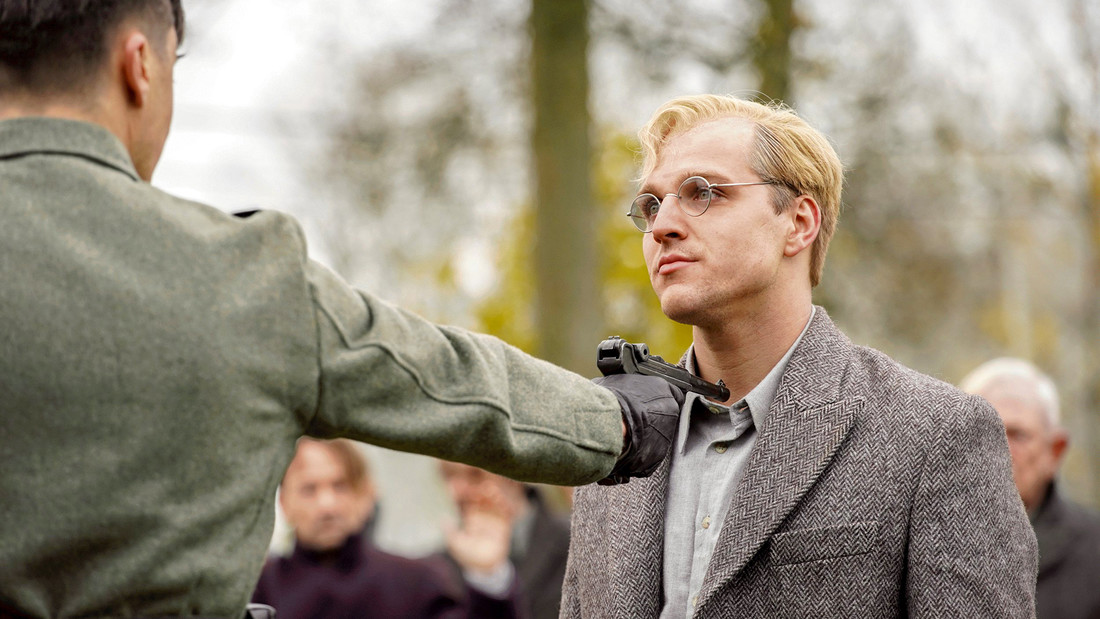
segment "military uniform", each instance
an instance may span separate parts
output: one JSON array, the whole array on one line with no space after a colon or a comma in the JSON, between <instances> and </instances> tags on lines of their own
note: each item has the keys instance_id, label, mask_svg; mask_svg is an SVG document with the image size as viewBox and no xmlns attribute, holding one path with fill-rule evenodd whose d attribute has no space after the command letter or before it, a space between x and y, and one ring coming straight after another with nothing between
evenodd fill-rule
<instances>
[{"instance_id":1,"label":"military uniform","mask_svg":"<svg viewBox=\"0 0 1100 619\"><path fill-rule=\"evenodd\" d=\"M468 463L523 480L563 484L589 483L608 473L622 445L619 406L613 394L490 337L435 325L354 289L307 257L302 232L290 217L267 211L242 219L165 193L140 180L122 143L99 125L57 119L21 118L0 122L0 365L0 467L0 606L34 616L240 615L260 572L273 524L274 494L300 435L349 438Z\"/></svg>"}]
</instances>

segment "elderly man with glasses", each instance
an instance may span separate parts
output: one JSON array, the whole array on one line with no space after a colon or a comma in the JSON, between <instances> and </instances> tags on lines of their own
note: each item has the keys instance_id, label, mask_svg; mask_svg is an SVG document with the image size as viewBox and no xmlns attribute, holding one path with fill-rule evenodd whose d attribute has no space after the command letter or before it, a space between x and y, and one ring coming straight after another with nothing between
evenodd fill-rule
<instances>
[{"instance_id":1,"label":"elderly man with glasses","mask_svg":"<svg viewBox=\"0 0 1100 619\"><path fill-rule=\"evenodd\" d=\"M693 326L693 343L680 363L706 381L726 383L732 397L719 403L691 393L686 400L671 453L651 477L615 487L588 486L577 490L569 565L564 586L563 617L619 618L820 617L1033 617L1037 545L1014 485L1003 426L987 402L902 366L877 351L851 344L810 296L822 275L826 249L837 223L843 179L842 163L825 137L785 107L710 95L680 98L664 105L641 132L644 155L642 185L627 214L642 233L641 248L664 313L671 319Z\"/></svg>"}]
</instances>

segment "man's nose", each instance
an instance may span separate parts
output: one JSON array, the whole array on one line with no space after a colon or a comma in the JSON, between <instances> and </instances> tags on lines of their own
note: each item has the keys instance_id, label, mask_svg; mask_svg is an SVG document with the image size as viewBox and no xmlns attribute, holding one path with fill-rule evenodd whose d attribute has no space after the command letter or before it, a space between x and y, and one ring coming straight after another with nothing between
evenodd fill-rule
<instances>
[{"instance_id":1,"label":"man's nose","mask_svg":"<svg viewBox=\"0 0 1100 619\"><path fill-rule=\"evenodd\" d=\"M658 240L668 237L682 238L684 235L686 214L679 203L679 197L675 194L669 193L662 198L660 207L653 220L651 234Z\"/></svg>"},{"instance_id":2,"label":"man's nose","mask_svg":"<svg viewBox=\"0 0 1100 619\"><path fill-rule=\"evenodd\" d=\"M317 503L318 507L324 510L330 510L336 506L338 502L337 493L331 489L320 490L317 496Z\"/></svg>"}]
</instances>

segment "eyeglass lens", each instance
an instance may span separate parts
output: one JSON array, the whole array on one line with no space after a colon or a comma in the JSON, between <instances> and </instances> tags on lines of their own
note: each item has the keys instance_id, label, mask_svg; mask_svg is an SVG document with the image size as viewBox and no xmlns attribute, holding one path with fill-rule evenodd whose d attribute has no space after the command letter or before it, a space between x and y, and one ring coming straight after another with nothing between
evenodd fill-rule
<instances>
[{"instance_id":1,"label":"eyeglass lens","mask_svg":"<svg viewBox=\"0 0 1100 619\"><path fill-rule=\"evenodd\" d=\"M711 187L708 181L702 177L694 176L687 179L680 185L676 194L681 208L688 214L692 216L700 216L706 211L709 205L712 193ZM661 199L651 194L642 194L633 200L629 213L630 217L638 229L644 232L651 230L656 216L661 206Z\"/></svg>"}]
</instances>

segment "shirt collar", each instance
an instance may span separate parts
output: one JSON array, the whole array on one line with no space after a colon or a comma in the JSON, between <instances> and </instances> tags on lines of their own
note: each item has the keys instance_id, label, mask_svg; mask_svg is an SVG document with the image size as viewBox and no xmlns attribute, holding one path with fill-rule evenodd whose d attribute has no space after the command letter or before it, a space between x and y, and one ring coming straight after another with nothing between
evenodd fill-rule
<instances>
[{"instance_id":1,"label":"shirt collar","mask_svg":"<svg viewBox=\"0 0 1100 619\"><path fill-rule=\"evenodd\" d=\"M693 392L688 392L681 410L676 446L676 450L682 453L685 447L691 418L691 412L697 401L712 413L721 414L728 413L730 409L739 409L747 407L752 419L755 429L759 432L762 427L778 389L779 383L791 356L803 338L816 312L816 307L811 305L811 313L802 331L784 355L762 380L743 398L727 407L708 400ZM698 375L695 364L694 343L685 356L685 368L693 374ZM735 422L731 414L730 419L731 423Z\"/></svg>"}]
</instances>

